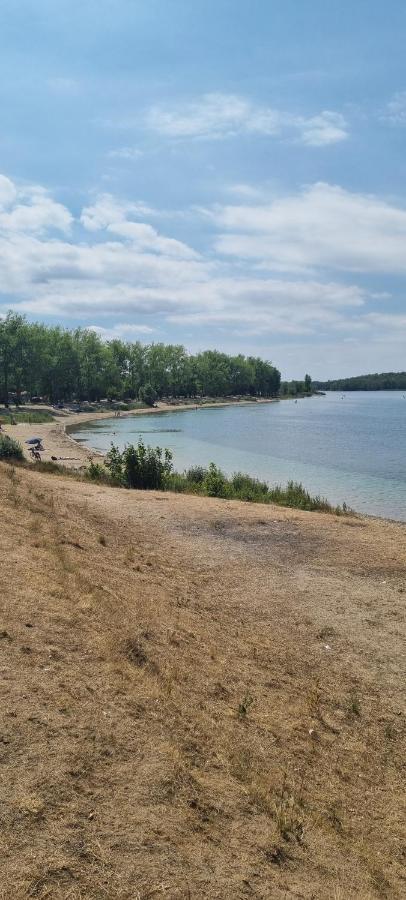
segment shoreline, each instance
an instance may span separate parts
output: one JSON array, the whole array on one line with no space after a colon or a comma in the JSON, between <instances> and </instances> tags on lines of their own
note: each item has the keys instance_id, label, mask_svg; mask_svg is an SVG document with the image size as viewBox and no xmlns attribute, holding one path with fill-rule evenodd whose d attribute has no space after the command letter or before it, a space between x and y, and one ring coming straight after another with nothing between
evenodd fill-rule
<instances>
[{"instance_id":1,"label":"shoreline","mask_svg":"<svg viewBox=\"0 0 406 900\"><path fill-rule=\"evenodd\" d=\"M38 411L44 410L53 414L53 421L40 424L19 423L15 425L8 424L2 425L2 432L12 437L21 443L26 461L32 461L25 441L34 435L40 437L45 448L41 455L44 462L50 462L54 456L56 461L69 469L80 470L86 468L90 461L95 457L103 459L104 455L101 451L84 445L71 436L71 432L79 425L85 425L90 422L114 418L114 411L110 410L85 413L56 414L52 407L38 407ZM230 406L243 406L257 404L266 404L280 402L278 398L260 398L256 400L214 400L203 405L188 403L180 404L175 406L161 401L154 407L150 407L125 411L120 412L120 419L132 417L139 415L154 415L165 412L180 412Z\"/></svg>"},{"instance_id":2,"label":"shoreline","mask_svg":"<svg viewBox=\"0 0 406 900\"><path fill-rule=\"evenodd\" d=\"M96 463L103 461L105 453L79 441L70 434L79 426L98 421L114 418L114 411L110 410L84 413L55 414L55 409L43 406L41 410L51 412L54 421L40 424L19 423L15 425L2 425L2 433L14 438L22 445L25 460L35 465L35 461L31 459L28 448L25 441L34 435L40 437L45 447L41 455L43 462L55 462L69 470L83 472L93 459ZM120 419L145 415L156 415L169 412L185 412L194 410L233 406L244 406L280 402L279 398L266 398L255 400L220 400L207 403L201 406L189 403L174 405L159 401L157 406L123 411L120 414ZM401 525L406 524L406 520L353 510L358 518Z\"/></svg>"}]
</instances>

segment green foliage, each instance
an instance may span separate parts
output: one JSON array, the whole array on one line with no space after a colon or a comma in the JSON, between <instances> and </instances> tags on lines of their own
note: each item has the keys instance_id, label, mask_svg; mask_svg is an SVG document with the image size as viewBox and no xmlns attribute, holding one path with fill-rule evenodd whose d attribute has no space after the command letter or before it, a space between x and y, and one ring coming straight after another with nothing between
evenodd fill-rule
<instances>
[{"instance_id":1,"label":"green foliage","mask_svg":"<svg viewBox=\"0 0 406 900\"><path fill-rule=\"evenodd\" d=\"M94 463L92 460L90 464L86 469L85 476L88 480L94 481L98 483L103 483L112 484L114 480L111 475L111 474L105 466L99 463Z\"/></svg>"},{"instance_id":2,"label":"green foliage","mask_svg":"<svg viewBox=\"0 0 406 900\"><path fill-rule=\"evenodd\" d=\"M161 397L277 396L280 385L280 373L271 363L255 357L231 356L212 350L192 356L180 345L130 343L115 339L105 343L95 332L84 329L69 331L57 326L47 326L37 323L28 323L25 318L11 312L4 318L0 318L0 401L20 404L29 397L38 396L55 403L61 401L86 400L92 403L106 398L120 402L139 399L150 406Z\"/></svg>"},{"instance_id":3,"label":"green foliage","mask_svg":"<svg viewBox=\"0 0 406 900\"><path fill-rule=\"evenodd\" d=\"M333 511L331 504L325 499L319 496L312 497L305 489L302 484L293 481L289 481L286 487L277 486L269 490L269 501L282 506L297 508L310 511L317 510L329 512Z\"/></svg>"},{"instance_id":4,"label":"green foliage","mask_svg":"<svg viewBox=\"0 0 406 900\"><path fill-rule=\"evenodd\" d=\"M11 421L17 424L38 424L49 423L54 421L52 414L47 411L20 411L16 412L5 409L6 410L2 410L2 415L1 420L3 424Z\"/></svg>"},{"instance_id":5,"label":"green foliage","mask_svg":"<svg viewBox=\"0 0 406 900\"><path fill-rule=\"evenodd\" d=\"M154 448L145 445L140 439L137 446L129 445L122 452L113 444L105 459L104 464L91 462L83 476L53 462L37 462L36 467L41 471L84 478L95 482L124 488L164 490L267 504L271 503L310 511L315 510L343 515L350 511L345 504L334 508L327 500L319 496L312 497L301 483L289 481L286 487L279 486L269 487L267 483L243 473L235 473L230 479L212 462L207 469L201 466L192 467L184 473L173 472L172 455L168 449ZM21 446L14 440L6 435L0 434L0 459L23 459Z\"/></svg>"},{"instance_id":6,"label":"green foliage","mask_svg":"<svg viewBox=\"0 0 406 900\"><path fill-rule=\"evenodd\" d=\"M0 460L23 460L23 451L21 445L13 438L7 435L0 433Z\"/></svg>"},{"instance_id":7,"label":"green foliage","mask_svg":"<svg viewBox=\"0 0 406 900\"><path fill-rule=\"evenodd\" d=\"M123 455L113 443L111 448L105 458L105 463L111 478L114 483L121 484L125 483L123 472ZM96 465L93 465L92 471L95 476L96 473Z\"/></svg>"},{"instance_id":8,"label":"green foliage","mask_svg":"<svg viewBox=\"0 0 406 900\"><path fill-rule=\"evenodd\" d=\"M113 444L106 458L106 465L114 481L128 488L149 489L164 489L172 470L172 453L166 449L146 447L141 439L137 446L129 445L121 452Z\"/></svg>"},{"instance_id":9,"label":"green foliage","mask_svg":"<svg viewBox=\"0 0 406 900\"><path fill-rule=\"evenodd\" d=\"M288 397L309 396L314 392L315 386L310 375L306 374L303 381L295 380L288 382L281 382L281 396Z\"/></svg>"},{"instance_id":10,"label":"green foliage","mask_svg":"<svg viewBox=\"0 0 406 900\"><path fill-rule=\"evenodd\" d=\"M242 473L237 473L232 476L231 482L233 498L253 502L267 502L269 497L269 489L266 482L262 482L257 479Z\"/></svg>"},{"instance_id":11,"label":"green foliage","mask_svg":"<svg viewBox=\"0 0 406 900\"><path fill-rule=\"evenodd\" d=\"M401 390L406 391L406 372L377 373L321 382L315 382L314 386L318 389L327 390L349 391L358 390L371 390L375 391L380 390Z\"/></svg>"},{"instance_id":12,"label":"green foliage","mask_svg":"<svg viewBox=\"0 0 406 900\"><path fill-rule=\"evenodd\" d=\"M313 496L299 483L290 480L285 487L279 486L271 487L265 482L243 473L236 473L228 479L218 467L211 463L208 469L201 467L194 467L181 474L173 472L167 480L166 489L184 493L193 493L205 496L233 499L257 503L274 503L278 505L312 511L333 512L338 515L342 515L350 511L345 504L334 508L326 499L319 496Z\"/></svg>"},{"instance_id":13,"label":"green foliage","mask_svg":"<svg viewBox=\"0 0 406 900\"><path fill-rule=\"evenodd\" d=\"M311 393L312 389L312 380L310 375L306 373L304 381L304 388L306 393Z\"/></svg>"},{"instance_id":14,"label":"green foliage","mask_svg":"<svg viewBox=\"0 0 406 900\"><path fill-rule=\"evenodd\" d=\"M195 466L188 469L185 474L188 481L197 484L202 484L205 479L207 474L207 470L202 466Z\"/></svg>"},{"instance_id":15,"label":"green foliage","mask_svg":"<svg viewBox=\"0 0 406 900\"><path fill-rule=\"evenodd\" d=\"M143 402L148 406L153 407L157 399L157 393L151 384L147 382L147 384L141 387L139 391L139 399Z\"/></svg>"},{"instance_id":16,"label":"green foliage","mask_svg":"<svg viewBox=\"0 0 406 900\"><path fill-rule=\"evenodd\" d=\"M228 484L226 477L222 471L213 463L210 463L209 468L206 473L203 485L205 494L210 497L226 497Z\"/></svg>"}]
</instances>

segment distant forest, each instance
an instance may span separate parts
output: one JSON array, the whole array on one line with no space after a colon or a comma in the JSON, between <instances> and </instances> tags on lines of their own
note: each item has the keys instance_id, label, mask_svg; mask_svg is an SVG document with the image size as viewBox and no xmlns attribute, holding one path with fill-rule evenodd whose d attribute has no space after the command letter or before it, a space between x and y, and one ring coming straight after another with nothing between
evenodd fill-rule
<instances>
[{"instance_id":1,"label":"distant forest","mask_svg":"<svg viewBox=\"0 0 406 900\"><path fill-rule=\"evenodd\" d=\"M365 391L390 390L406 390L406 372L395 373L391 372L389 373L378 373L359 376L322 382L313 382L313 387L317 389L326 390L354 391L359 390Z\"/></svg>"},{"instance_id":2,"label":"distant forest","mask_svg":"<svg viewBox=\"0 0 406 900\"><path fill-rule=\"evenodd\" d=\"M279 393L281 378L279 370L270 363L257 357L231 356L211 349L191 356L183 346L154 343L146 345L118 340L103 341L93 330L83 329L67 330L60 327L27 322L25 318L11 312L0 321L0 402L43 396L53 403L75 399L94 401L104 398L115 400L132 399L151 404L157 399L163 397L227 396L242 395L273 397Z\"/></svg>"}]
</instances>

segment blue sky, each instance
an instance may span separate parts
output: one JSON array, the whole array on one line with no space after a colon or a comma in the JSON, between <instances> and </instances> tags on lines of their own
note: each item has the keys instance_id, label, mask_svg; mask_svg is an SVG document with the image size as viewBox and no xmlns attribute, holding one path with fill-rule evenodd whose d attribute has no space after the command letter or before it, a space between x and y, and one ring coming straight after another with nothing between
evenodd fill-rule
<instances>
[{"instance_id":1,"label":"blue sky","mask_svg":"<svg viewBox=\"0 0 406 900\"><path fill-rule=\"evenodd\" d=\"M405 368L406 324L406 69L404 61L406 6L401 0L340 0L138 0L2 0L0 20L0 314L13 307L32 319L92 327L105 337L184 343L191 351L212 347L232 352L257 353L276 362L285 377L301 377L306 370L319 378Z\"/></svg>"}]
</instances>

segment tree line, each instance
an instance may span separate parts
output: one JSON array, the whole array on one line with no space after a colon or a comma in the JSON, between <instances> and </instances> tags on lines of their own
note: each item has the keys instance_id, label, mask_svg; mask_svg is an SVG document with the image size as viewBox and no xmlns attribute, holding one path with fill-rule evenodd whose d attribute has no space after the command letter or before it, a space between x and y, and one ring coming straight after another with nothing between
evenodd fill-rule
<instances>
[{"instance_id":1,"label":"tree line","mask_svg":"<svg viewBox=\"0 0 406 900\"><path fill-rule=\"evenodd\" d=\"M181 345L154 343L147 345L115 339L104 342L95 331L79 328L68 330L61 327L28 322L24 317L10 311L0 322L0 400L4 403L24 397L43 397L54 403L73 400L97 401L103 398L112 400L133 399L150 403L161 397L178 397L250 395L271 397L279 394L281 374L276 367L258 357L232 356L212 349L192 355Z\"/></svg>"},{"instance_id":2,"label":"tree line","mask_svg":"<svg viewBox=\"0 0 406 900\"><path fill-rule=\"evenodd\" d=\"M406 390L406 372L391 373L379 373L363 375L358 376L315 383L315 387L325 390L354 391L357 390L367 391L388 390Z\"/></svg>"}]
</instances>

